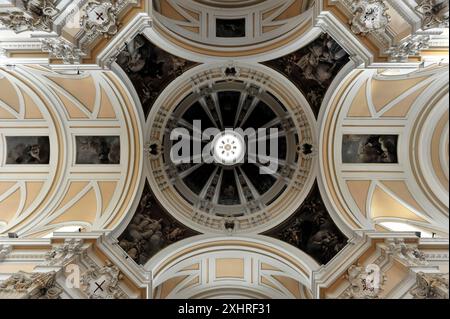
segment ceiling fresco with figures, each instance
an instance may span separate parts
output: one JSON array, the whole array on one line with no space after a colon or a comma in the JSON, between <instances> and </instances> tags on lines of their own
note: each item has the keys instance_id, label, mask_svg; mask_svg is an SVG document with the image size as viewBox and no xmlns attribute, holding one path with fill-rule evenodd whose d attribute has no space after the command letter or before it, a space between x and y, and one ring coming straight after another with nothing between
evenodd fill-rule
<instances>
[{"instance_id":1,"label":"ceiling fresco with figures","mask_svg":"<svg viewBox=\"0 0 450 319\"><path fill-rule=\"evenodd\" d=\"M266 62L266 64L280 72L288 78L302 91L313 111L316 117L318 116L324 97L329 87L336 76L345 64L349 62L349 56L343 48L328 34L322 34L307 46L297 51L278 59Z\"/></svg>"},{"instance_id":2,"label":"ceiling fresco with figures","mask_svg":"<svg viewBox=\"0 0 450 319\"><path fill-rule=\"evenodd\" d=\"M159 48L141 35L137 35L132 41L128 42L126 47L119 55L116 62L120 65L132 82L135 89L138 94L145 116L147 117L152 106L166 86L187 70L195 65L195 63L170 54Z\"/></svg>"},{"instance_id":3,"label":"ceiling fresco with figures","mask_svg":"<svg viewBox=\"0 0 450 319\"><path fill-rule=\"evenodd\" d=\"M134 298L176 299L193 298L272 298L305 299L328 298L417 298L424 281L448 287L433 294L448 297L449 175L448 2L437 0L287 0L267 1L163 0L71 1L56 0L0 1L0 300L20 280L39 285L42 297L111 299ZM67 265L77 264L82 271L82 288L66 289ZM361 286L373 270L383 273L376 289ZM102 295L93 287L101 278L109 287Z\"/></svg>"}]
</instances>

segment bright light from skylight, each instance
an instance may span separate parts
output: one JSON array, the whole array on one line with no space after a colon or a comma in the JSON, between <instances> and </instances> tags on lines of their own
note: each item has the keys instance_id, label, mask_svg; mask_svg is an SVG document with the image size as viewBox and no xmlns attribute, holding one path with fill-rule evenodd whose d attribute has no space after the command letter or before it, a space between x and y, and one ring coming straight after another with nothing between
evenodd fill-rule
<instances>
[{"instance_id":1,"label":"bright light from skylight","mask_svg":"<svg viewBox=\"0 0 450 319\"><path fill-rule=\"evenodd\" d=\"M75 232L79 232L79 229L83 227L75 225L73 226L68 226L62 227L58 229L55 230L55 231L48 234L43 237L44 238L52 238L54 235L54 233L62 233Z\"/></svg>"},{"instance_id":2,"label":"bright light from skylight","mask_svg":"<svg viewBox=\"0 0 450 319\"><path fill-rule=\"evenodd\" d=\"M405 223L397 222L381 222L380 225L392 231L405 232L420 232L422 238L431 238L433 237L432 233L424 230L418 227L413 226Z\"/></svg>"}]
</instances>

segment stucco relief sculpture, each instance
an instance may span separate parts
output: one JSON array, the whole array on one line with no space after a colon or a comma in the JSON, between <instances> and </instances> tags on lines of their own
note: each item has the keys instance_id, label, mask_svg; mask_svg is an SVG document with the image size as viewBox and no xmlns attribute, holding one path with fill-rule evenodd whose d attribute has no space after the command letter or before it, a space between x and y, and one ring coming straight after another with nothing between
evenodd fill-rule
<instances>
[{"instance_id":1,"label":"stucco relief sculpture","mask_svg":"<svg viewBox=\"0 0 450 319\"><path fill-rule=\"evenodd\" d=\"M417 275L417 285L410 292L414 299L449 299L449 274L433 273L427 273L419 272Z\"/></svg>"},{"instance_id":2,"label":"stucco relief sculpture","mask_svg":"<svg viewBox=\"0 0 450 319\"><path fill-rule=\"evenodd\" d=\"M55 2L57 1L53 0L22 0L23 5L28 12L32 12L37 14L38 15L43 14L48 16L52 16L56 15L59 11L56 7Z\"/></svg>"},{"instance_id":3,"label":"stucco relief sculpture","mask_svg":"<svg viewBox=\"0 0 450 319\"><path fill-rule=\"evenodd\" d=\"M82 253L83 240L79 239L66 239L63 244L56 247L51 251L46 254L46 259L45 264L51 266L63 266L74 259L74 258Z\"/></svg>"},{"instance_id":4,"label":"stucco relief sculpture","mask_svg":"<svg viewBox=\"0 0 450 319\"><path fill-rule=\"evenodd\" d=\"M52 31L54 17L60 12L55 5L55 1L43 0L21 0L19 6L7 12L0 13L0 23L17 33L28 31L44 31L48 32Z\"/></svg>"},{"instance_id":5,"label":"stucco relief sculpture","mask_svg":"<svg viewBox=\"0 0 450 319\"><path fill-rule=\"evenodd\" d=\"M353 265L348 269L346 277L350 283L350 287L343 293L342 298L347 299L378 299L386 278L381 273L380 266L373 264L364 267L360 265Z\"/></svg>"},{"instance_id":6,"label":"stucco relief sculpture","mask_svg":"<svg viewBox=\"0 0 450 319\"><path fill-rule=\"evenodd\" d=\"M420 266L427 265L426 255L413 245L406 243L403 239L399 239L395 238L395 239L386 239L387 249L387 253L396 258L404 263L408 266Z\"/></svg>"},{"instance_id":7,"label":"stucco relief sculpture","mask_svg":"<svg viewBox=\"0 0 450 319\"><path fill-rule=\"evenodd\" d=\"M50 53L51 58L62 59L64 64L80 64L82 57L87 56L83 51L67 41L61 38L56 39L52 38L50 39L46 39L42 40L42 51Z\"/></svg>"},{"instance_id":8,"label":"stucco relief sculpture","mask_svg":"<svg viewBox=\"0 0 450 319\"><path fill-rule=\"evenodd\" d=\"M418 34L409 37L397 45L394 46L387 51L389 58L390 62L408 62L408 58L411 56L416 56L420 55L420 51L429 48L430 35Z\"/></svg>"},{"instance_id":9,"label":"stucco relief sculpture","mask_svg":"<svg viewBox=\"0 0 450 319\"><path fill-rule=\"evenodd\" d=\"M12 250L12 246L10 245L0 245L0 261L7 257Z\"/></svg>"},{"instance_id":10,"label":"stucco relief sculpture","mask_svg":"<svg viewBox=\"0 0 450 319\"><path fill-rule=\"evenodd\" d=\"M414 9L422 15L422 29L427 30L427 29L449 27L449 4L448 0L417 0L418 6Z\"/></svg>"},{"instance_id":11,"label":"stucco relief sculpture","mask_svg":"<svg viewBox=\"0 0 450 319\"><path fill-rule=\"evenodd\" d=\"M81 290L91 299L127 299L127 295L122 290L119 286L119 282L124 278L117 266L113 265L110 261L106 261L104 266L101 267L92 262L90 265L88 270L81 275Z\"/></svg>"},{"instance_id":12,"label":"stucco relief sculpture","mask_svg":"<svg viewBox=\"0 0 450 319\"><path fill-rule=\"evenodd\" d=\"M388 8L385 3L381 0L355 0L352 5L353 18L350 23L352 32L359 35L366 35L373 32L382 31L386 28L390 21L390 16L387 14Z\"/></svg>"},{"instance_id":13,"label":"stucco relief sculpture","mask_svg":"<svg viewBox=\"0 0 450 319\"><path fill-rule=\"evenodd\" d=\"M5 297L9 295L14 298L27 299L59 299L63 290L56 282L56 272L40 273L28 273L20 271L6 280L0 283L0 296L4 295Z\"/></svg>"},{"instance_id":14,"label":"stucco relief sculpture","mask_svg":"<svg viewBox=\"0 0 450 319\"><path fill-rule=\"evenodd\" d=\"M91 1L85 8L85 13L81 16L80 24L87 33L93 36L102 35L106 37L113 36L118 32L118 28L117 15L118 13L117 6L110 2L105 2Z\"/></svg>"},{"instance_id":15,"label":"stucco relief sculpture","mask_svg":"<svg viewBox=\"0 0 450 319\"><path fill-rule=\"evenodd\" d=\"M144 149L150 160L151 159L157 159L161 156L163 152L163 148L161 144L158 140L152 140L146 144Z\"/></svg>"},{"instance_id":16,"label":"stucco relief sculpture","mask_svg":"<svg viewBox=\"0 0 450 319\"><path fill-rule=\"evenodd\" d=\"M0 299L266 299L448 299L449 236L448 221L448 122L448 28L448 0L83 0L0 0ZM182 307L167 309L167 319L181 315L214 316L215 309L181 301ZM248 317L258 313L260 303L231 302L228 313ZM267 301L267 313L280 317Z\"/></svg>"}]
</instances>

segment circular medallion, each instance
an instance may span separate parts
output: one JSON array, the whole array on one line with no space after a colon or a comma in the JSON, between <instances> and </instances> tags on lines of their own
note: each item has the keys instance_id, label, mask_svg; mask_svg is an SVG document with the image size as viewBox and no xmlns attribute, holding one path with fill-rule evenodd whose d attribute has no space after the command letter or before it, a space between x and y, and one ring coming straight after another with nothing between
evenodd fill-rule
<instances>
[{"instance_id":1,"label":"circular medallion","mask_svg":"<svg viewBox=\"0 0 450 319\"><path fill-rule=\"evenodd\" d=\"M148 122L148 143L161 146L150 148L148 159L148 179L154 193L164 208L178 220L199 232L241 232L264 231L283 221L297 210L310 190L314 181L314 157L316 141L314 116L304 97L287 79L265 67L258 67L271 74L246 68L232 67L237 70L231 76L225 73L223 64L208 70L200 71L211 66L201 66L188 71L166 88L150 111ZM194 77L196 82L195 88L191 82Z\"/></svg>"},{"instance_id":2,"label":"circular medallion","mask_svg":"<svg viewBox=\"0 0 450 319\"><path fill-rule=\"evenodd\" d=\"M221 164L225 166L233 166L243 162L245 155L246 147L244 138L238 133L229 130L221 133L215 137L212 143L213 155L214 159L216 163Z\"/></svg>"}]
</instances>

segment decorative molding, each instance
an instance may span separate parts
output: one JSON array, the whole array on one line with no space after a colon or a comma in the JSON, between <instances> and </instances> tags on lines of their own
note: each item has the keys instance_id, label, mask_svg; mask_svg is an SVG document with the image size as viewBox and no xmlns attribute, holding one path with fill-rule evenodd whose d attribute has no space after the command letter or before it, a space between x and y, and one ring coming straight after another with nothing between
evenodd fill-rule
<instances>
[{"instance_id":1,"label":"decorative molding","mask_svg":"<svg viewBox=\"0 0 450 319\"><path fill-rule=\"evenodd\" d=\"M110 71L88 71L54 72L44 67L39 68L23 66L16 66L14 71L6 76L13 87L20 86L20 90L11 90L11 94L15 93L22 102L18 114L25 114L25 110L33 101L44 116L47 109L58 114L62 118L46 117L46 122L30 125L25 121L15 125L23 127L20 135L49 135L52 148L51 165L45 166L45 172L51 174L57 169L64 167L65 172L57 182L50 177L38 177L44 182L44 186L53 184L53 188L44 188L34 200L37 206L47 193L47 189L55 190L50 196L54 204L48 204L56 210L42 214L38 212L25 221L32 209L16 215L1 230L5 235L13 226L19 237L30 236L37 233L44 237L67 226L78 228L108 230L114 228L111 222L121 222L117 217L128 211L127 206L133 199L133 195L122 196L123 193L133 192L140 179L139 175L141 162L142 142L140 122L134 121L137 111L132 101L127 98L127 92L122 87L122 82ZM101 165L95 164L75 165L77 148L75 135L94 135L117 136L119 131L121 142L130 139L136 143L129 143L114 151L114 157L120 155L121 165ZM59 224L51 221L62 216L71 207L76 207L85 193L95 195L95 201L90 201L89 210L95 211L95 215L87 213L79 220L62 220ZM18 172L15 176L18 180L14 187L20 188L24 201L27 194L23 191L30 178L29 172L37 172L43 176L44 168L29 165L26 169L1 166L0 171ZM77 182L86 184L75 195L71 195L67 206L59 208L57 204ZM84 88L75 94L60 85L66 81ZM60 96L68 98L77 112L84 114L78 118L73 118L68 102L61 101ZM74 132L69 130L70 124L74 119L82 126ZM10 135L11 125L7 124L2 130L2 134ZM65 136L56 143L57 134L52 128L57 127L59 136ZM126 170L133 170L132 178L127 178ZM24 94L29 94L32 100L22 99ZM22 85L21 79L26 80L27 85ZM34 92L41 92L42 96L37 96ZM90 96L83 95L87 90ZM92 103L88 108L86 103ZM0 71L2 75L8 73ZM1 154L5 154L2 147ZM93 172L89 176L86 172ZM2 177L7 175L0 173ZM141 147L136 148L140 143Z\"/></svg>"},{"instance_id":2,"label":"decorative molding","mask_svg":"<svg viewBox=\"0 0 450 319\"><path fill-rule=\"evenodd\" d=\"M418 4L415 8L416 11L421 14L422 18L422 29L425 30L435 28L449 28L449 5L448 0L415 0Z\"/></svg>"},{"instance_id":3,"label":"decorative molding","mask_svg":"<svg viewBox=\"0 0 450 319\"><path fill-rule=\"evenodd\" d=\"M12 246L10 245L4 245L0 244L0 261L1 261L7 257L11 252L12 250Z\"/></svg>"},{"instance_id":4,"label":"decorative molding","mask_svg":"<svg viewBox=\"0 0 450 319\"><path fill-rule=\"evenodd\" d=\"M147 155L150 160L155 160L162 156L164 149L163 151L163 147L160 141L158 140L150 140L149 142L145 144L144 149L145 154Z\"/></svg>"},{"instance_id":5,"label":"decorative molding","mask_svg":"<svg viewBox=\"0 0 450 319\"><path fill-rule=\"evenodd\" d=\"M5 48L1 47L0 48L0 58L6 58L7 56L7 50Z\"/></svg>"},{"instance_id":6,"label":"decorative molding","mask_svg":"<svg viewBox=\"0 0 450 319\"><path fill-rule=\"evenodd\" d=\"M81 275L81 290L87 295L89 299L127 299L128 297L119 286L119 281L123 279L123 276L118 267L107 260L104 266L100 267L91 260L88 260L89 264L89 269Z\"/></svg>"},{"instance_id":7,"label":"decorative molding","mask_svg":"<svg viewBox=\"0 0 450 319\"><path fill-rule=\"evenodd\" d=\"M18 3L19 6L5 12L0 12L0 22L9 29L17 33L28 31L40 31L51 32L53 27L53 23L55 16L59 13L54 0L23 0Z\"/></svg>"},{"instance_id":8,"label":"decorative molding","mask_svg":"<svg viewBox=\"0 0 450 319\"><path fill-rule=\"evenodd\" d=\"M426 266L428 263L425 254L416 247L418 245L408 244L402 239L394 238L390 238L386 240L387 248L386 253L397 259L403 263L410 267Z\"/></svg>"},{"instance_id":9,"label":"decorative molding","mask_svg":"<svg viewBox=\"0 0 450 319\"><path fill-rule=\"evenodd\" d=\"M427 253L425 254L426 260L431 261L439 261L448 262L449 258L449 255L448 250L447 252L439 253Z\"/></svg>"},{"instance_id":10,"label":"decorative molding","mask_svg":"<svg viewBox=\"0 0 450 319\"><path fill-rule=\"evenodd\" d=\"M73 260L77 256L81 255L84 241L81 239L66 239L63 244L56 247L52 250L46 254L46 258L45 265L50 266L63 266L67 264Z\"/></svg>"},{"instance_id":11,"label":"decorative molding","mask_svg":"<svg viewBox=\"0 0 450 319\"><path fill-rule=\"evenodd\" d=\"M144 269L144 266L138 265L130 258L127 255L119 245L113 233L112 233L107 236L103 235L99 236L97 241L96 246L106 257L109 260L114 264L118 266L131 282L138 286L147 290L148 295L151 291L150 287L152 286L151 277L151 272Z\"/></svg>"},{"instance_id":12,"label":"decorative molding","mask_svg":"<svg viewBox=\"0 0 450 319\"><path fill-rule=\"evenodd\" d=\"M13 251L4 262L19 263L25 266L30 265L35 266L33 273L46 273L50 271L56 272L58 287L64 290L63 297L76 299L83 298L99 299L108 298L144 298L146 288L151 285L150 272L146 272L142 267L138 267L124 256L118 247L114 248L103 232L95 232L91 233L57 233L51 240L55 246L52 250L49 239L47 243L40 239L29 240L25 243L21 239L18 243L10 244L0 238L0 251L7 246L13 246ZM59 246L63 252L58 256L65 261L49 263L47 256L53 254ZM0 289L0 298L29 298L21 292L9 292L5 296ZM64 250L63 247L71 246L73 250L80 242L84 242L83 247L71 253L66 254L70 249ZM7 275L12 275L11 271L3 269L0 280L8 279ZM22 284L28 282L24 279L18 282ZM96 290L95 281L101 288ZM0 265L4 265L0 259Z\"/></svg>"},{"instance_id":13,"label":"decorative molding","mask_svg":"<svg viewBox=\"0 0 450 319\"><path fill-rule=\"evenodd\" d=\"M154 298L202 298L206 292L215 289L223 291L226 296L225 287L233 287L236 294L236 289L243 288L267 298L280 298L284 299L297 298L306 299L311 297L310 282L310 276L313 271L319 269L319 266L314 260L304 253L289 245L268 237L259 235L243 236L219 236L201 235L187 239L175 244L153 258L145 265L145 269L151 270L153 277ZM225 277L218 273L217 269L223 269L219 264L228 259L240 262L242 269L241 275L232 275ZM184 280L161 295L164 283L179 276L187 276ZM275 280L282 277L290 281L297 281L295 290L287 290L282 281ZM196 285L189 285L195 278L199 278ZM235 269L230 264L224 271Z\"/></svg>"},{"instance_id":14,"label":"decorative molding","mask_svg":"<svg viewBox=\"0 0 450 319\"><path fill-rule=\"evenodd\" d=\"M424 193L415 183L415 176L411 173L409 153L410 145L408 139L410 127L417 119L419 115L412 115L423 111L432 96L437 89L442 90L447 83L439 84L439 74L445 74L445 70L437 68L423 70L399 71L391 71L392 75L388 74L384 75L373 70L353 71L341 85L333 90L335 94L334 100L322 118L322 137L334 139L330 141L321 140L321 145L331 145L320 153L322 174L330 177L334 182L326 181L330 198L334 198L336 210L341 217L352 228L373 229L375 223L380 223L386 221L381 219L377 220L371 216L373 194L379 185L385 189L380 179L395 180L407 182L403 185L424 208L414 210L417 215L428 221L428 224L416 222L410 218L398 219L394 222L401 222L412 225L415 229L435 232L443 237L449 232L445 228L448 223L448 217L444 217L425 197ZM399 165L360 165L354 164L348 165L342 163L343 145L343 135L348 134L399 134L400 140L398 152L399 160ZM409 79L417 79L415 84L403 89L403 96L390 98L376 109L373 105L375 94L380 97L386 93L382 90L373 90L375 82L387 88L391 85L399 85ZM357 181L368 181L373 184L367 184L367 191L364 191L365 204L358 206L353 197L353 191L348 187L349 182ZM404 111L404 116L396 118L388 118L388 110L416 92L419 98L410 103ZM364 101L368 104L367 118L349 116L357 94L364 94ZM388 189L388 195L402 203L401 199ZM419 94L426 86L429 87L423 93ZM339 207L339 202L345 204ZM333 133L327 135L332 129ZM340 111L337 116L336 110Z\"/></svg>"},{"instance_id":15,"label":"decorative molding","mask_svg":"<svg viewBox=\"0 0 450 319\"><path fill-rule=\"evenodd\" d=\"M421 50L429 48L430 36L425 34L416 34L407 38L398 44L392 47L386 52L389 56L389 62L408 62L408 58L411 56L415 56L419 55Z\"/></svg>"},{"instance_id":16,"label":"decorative molding","mask_svg":"<svg viewBox=\"0 0 450 319\"><path fill-rule=\"evenodd\" d=\"M283 179L278 183L266 194L263 203L267 205L252 211L258 203L251 203L252 198L247 198L243 190L248 182L245 175L236 185L242 188L243 200L226 214L220 214L220 210L215 208L214 213L210 213L210 202L209 197L213 196L220 179L216 178L217 172L212 172L207 184L199 195L186 192L182 196L172 182L171 177L167 172L167 166L162 159L147 162L147 172L150 185L156 197L167 210L180 221L192 229L201 232L229 233L229 226L233 224L228 222L230 215L237 215L238 209L243 212L250 210L235 219L233 229L235 233L241 232L263 232L279 224L281 219L285 219L296 210L307 194L314 181L314 160L305 160L299 156L299 160L303 164L292 167L295 169L292 180ZM240 70L239 80L244 83L233 82L236 91L244 92L248 97L246 107L251 107L255 98L264 100L275 108L278 102L283 104L290 111L289 115L299 133L300 140L310 139L315 144L316 140L315 131L311 126L315 124L314 115L305 98L296 88L294 84L274 70L266 66L256 64L236 63L236 67ZM151 109L147 122L147 130L146 135L148 140L158 139L161 141L175 109L181 102L185 108L190 100L183 100L181 96L187 96L194 92L193 98L197 98L202 88L210 87L217 90L221 84L215 79L223 80L223 62L199 66L187 71L164 90ZM288 151L288 160L294 162L296 158L297 146L291 142ZM246 88L255 87L259 90L258 97L250 96ZM272 100L268 92L273 92L277 89L279 102ZM276 210L270 199L276 197L280 197ZM187 189L180 178L176 181L178 186ZM195 205L195 210L189 209L189 201ZM249 187L255 198L261 197ZM178 108L177 113L179 117L184 108ZM277 113L281 115L285 111L280 107ZM285 101L299 101L291 105ZM175 199L179 200L183 205L176 204ZM280 199L284 196L289 199L284 201ZM209 111L208 101L204 101ZM288 182L287 189L282 187ZM147 82L135 81L139 84ZM169 149L165 144L165 152ZM189 200L185 200L186 196L190 196ZM195 200L200 197L205 200ZM175 96L178 100L172 101Z\"/></svg>"},{"instance_id":17,"label":"decorative molding","mask_svg":"<svg viewBox=\"0 0 450 319\"><path fill-rule=\"evenodd\" d=\"M298 1L292 0L262 1L256 5L236 8L220 8L202 4L197 1L187 0L166 0L162 1L152 1L152 16L155 21L156 28L163 34L170 34L169 40L174 39L184 42L187 46L198 47L211 47L215 50L226 46L228 52L241 52L243 47L252 50L258 47L265 46L269 43L274 43L299 31L304 27L311 28L314 13L319 5L319 1Z\"/></svg>"},{"instance_id":18,"label":"decorative molding","mask_svg":"<svg viewBox=\"0 0 450 319\"><path fill-rule=\"evenodd\" d=\"M365 35L377 32L381 32L385 30L390 21L390 16L386 12L388 8L383 0L354 0L352 6L352 12L354 16L350 23L352 32L356 34Z\"/></svg>"},{"instance_id":19,"label":"decorative molding","mask_svg":"<svg viewBox=\"0 0 450 319\"><path fill-rule=\"evenodd\" d=\"M129 6L138 4L138 0L119 0L112 3L110 2L101 2L95 0L88 2L80 19L80 24L84 30L83 34L79 39L79 47L85 52L91 44L100 37L104 37L109 38L117 34L119 30L119 25L118 16Z\"/></svg>"},{"instance_id":20,"label":"decorative molding","mask_svg":"<svg viewBox=\"0 0 450 319\"><path fill-rule=\"evenodd\" d=\"M416 287L410 290L410 294L412 295L414 299L449 299L449 273L430 273L418 272L417 275Z\"/></svg>"},{"instance_id":21,"label":"decorative molding","mask_svg":"<svg viewBox=\"0 0 450 319\"><path fill-rule=\"evenodd\" d=\"M380 268L378 265L374 264L367 265L366 267L357 264L349 267L347 271L346 278L349 281L350 285L344 292L341 296L342 299L378 299L382 290L381 288L386 280L385 276L380 273Z\"/></svg>"},{"instance_id":22,"label":"decorative molding","mask_svg":"<svg viewBox=\"0 0 450 319\"><path fill-rule=\"evenodd\" d=\"M56 282L56 272L54 271L43 273L27 273L22 271L12 275L6 280L0 283L0 298L25 299L60 299L60 296L63 290Z\"/></svg>"},{"instance_id":23,"label":"decorative molding","mask_svg":"<svg viewBox=\"0 0 450 319\"><path fill-rule=\"evenodd\" d=\"M108 68L114 63L119 55L126 50L129 43L133 41L136 36L141 33L146 29L152 27L152 22L149 16L144 13L140 13L128 24L120 31L102 52L97 58L97 62L100 66Z\"/></svg>"},{"instance_id":24,"label":"decorative molding","mask_svg":"<svg viewBox=\"0 0 450 319\"><path fill-rule=\"evenodd\" d=\"M89 37L95 37L99 35L103 35L105 37L109 37L115 35L118 31L118 25L117 18L118 10L117 6L110 2L106 2L90 1L84 9L85 11L81 17L80 24L85 31Z\"/></svg>"},{"instance_id":25,"label":"decorative molding","mask_svg":"<svg viewBox=\"0 0 450 319\"><path fill-rule=\"evenodd\" d=\"M71 43L67 41L62 38L51 38L47 39L42 39L42 51L50 53L50 58L62 59L64 64L80 64L82 57L87 56L84 52Z\"/></svg>"}]
</instances>

